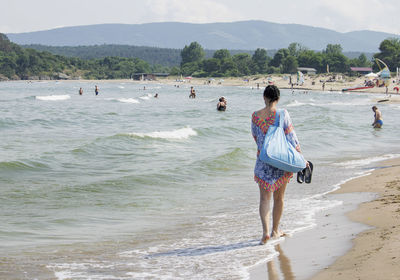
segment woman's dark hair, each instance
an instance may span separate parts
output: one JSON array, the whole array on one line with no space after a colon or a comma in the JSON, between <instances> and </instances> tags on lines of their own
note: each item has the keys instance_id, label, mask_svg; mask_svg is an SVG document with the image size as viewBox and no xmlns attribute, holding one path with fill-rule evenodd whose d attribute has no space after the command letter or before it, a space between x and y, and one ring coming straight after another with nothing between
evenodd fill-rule
<instances>
[{"instance_id":1,"label":"woman's dark hair","mask_svg":"<svg viewBox=\"0 0 400 280\"><path fill-rule=\"evenodd\" d=\"M270 104L278 100L279 100L280 96L280 92L278 88L274 85L269 85L265 88L263 96L268 99Z\"/></svg>"}]
</instances>

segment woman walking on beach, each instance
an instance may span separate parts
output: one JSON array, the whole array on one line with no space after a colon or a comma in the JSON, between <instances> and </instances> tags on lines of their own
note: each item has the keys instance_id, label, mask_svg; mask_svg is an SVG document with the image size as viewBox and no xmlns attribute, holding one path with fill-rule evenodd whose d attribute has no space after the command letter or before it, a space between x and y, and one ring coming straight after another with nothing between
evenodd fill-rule
<instances>
[{"instance_id":1,"label":"woman walking on beach","mask_svg":"<svg viewBox=\"0 0 400 280\"><path fill-rule=\"evenodd\" d=\"M264 244L272 237L277 238L284 235L279 229L279 223L282 215L284 203L284 196L287 183L293 177L293 173L278 169L265 163L260 160L259 155L263 145L265 136L270 125L274 124L277 110L277 106L280 96L280 91L275 85L268 85L264 91L264 98L265 106L262 110L257 111L252 114L252 134L258 147L257 158L254 171L254 180L259 184L260 196L259 212L262 224L263 232L262 238L259 244ZM288 112L285 110L283 126L287 140L295 147L297 151L301 152L299 142L296 135ZM269 217L271 213L271 209L270 205L271 197L274 199L274 203L272 213L273 222L271 231L269 227Z\"/></svg>"}]
</instances>

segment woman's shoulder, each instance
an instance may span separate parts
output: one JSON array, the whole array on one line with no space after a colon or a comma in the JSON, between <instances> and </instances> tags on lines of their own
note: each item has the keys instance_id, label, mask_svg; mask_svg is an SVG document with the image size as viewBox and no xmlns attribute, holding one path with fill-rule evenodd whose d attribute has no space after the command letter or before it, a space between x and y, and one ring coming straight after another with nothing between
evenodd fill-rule
<instances>
[{"instance_id":1,"label":"woman's shoulder","mask_svg":"<svg viewBox=\"0 0 400 280\"><path fill-rule=\"evenodd\" d=\"M254 111L252 115L253 116L258 116L262 114L263 110L264 109L259 109L261 110Z\"/></svg>"},{"instance_id":2,"label":"woman's shoulder","mask_svg":"<svg viewBox=\"0 0 400 280\"><path fill-rule=\"evenodd\" d=\"M251 117L253 121L254 121L260 118L261 117L259 117L262 112L262 109L255 111L252 113L252 117Z\"/></svg>"}]
</instances>

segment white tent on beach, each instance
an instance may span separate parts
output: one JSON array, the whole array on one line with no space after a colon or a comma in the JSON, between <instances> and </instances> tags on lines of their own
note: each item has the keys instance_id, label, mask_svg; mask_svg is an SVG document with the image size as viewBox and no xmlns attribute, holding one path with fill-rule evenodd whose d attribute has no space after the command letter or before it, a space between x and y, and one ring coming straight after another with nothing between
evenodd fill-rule
<instances>
[{"instance_id":1,"label":"white tent on beach","mask_svg":"<svg viewBox=\"0 0 400 280\"><path fill-rule=\"evenodd\" d=\"M378 74L372 72L367 74L366 73L365 77L370 78L377 78L378 76Z\"/></svg>"}]
</instances>

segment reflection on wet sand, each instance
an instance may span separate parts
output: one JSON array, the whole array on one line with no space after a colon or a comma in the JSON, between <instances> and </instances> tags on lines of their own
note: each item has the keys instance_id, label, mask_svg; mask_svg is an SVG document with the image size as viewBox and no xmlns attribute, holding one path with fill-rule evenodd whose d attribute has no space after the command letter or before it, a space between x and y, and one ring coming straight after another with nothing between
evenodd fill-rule
<instances>
[{"instance_id":1,"label":"reflection on wet sand","mask_svg":"<svg viewBox=\"0 0 400 280\"><path fill-rule=\"evenodd\" d=\"M280 279L280 275L282 275L284 280L293 280L295 279L291 266L289 258L285 255L279 244L275 246L275 250L279 253L278 257L273 259L267 263L268 276L268 280L278 280ZM280 272L276 267L275 261L276 262L279 261L280 268Z\"/></svg>"}]
</instances>

